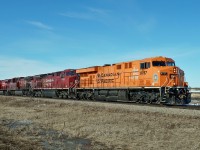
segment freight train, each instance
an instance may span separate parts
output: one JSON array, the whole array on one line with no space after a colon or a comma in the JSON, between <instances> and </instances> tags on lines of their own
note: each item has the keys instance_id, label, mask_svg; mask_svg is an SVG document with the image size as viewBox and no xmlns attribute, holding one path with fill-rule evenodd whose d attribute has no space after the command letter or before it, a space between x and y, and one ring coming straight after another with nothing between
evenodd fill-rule
<instances>
[{"instance_id":1,"label":"freight train","mask_svg":"<svg viewBox=\"0 0 200 150\"><path fill-rule=\"evenodd\" d=\"M0 95L13 95L22 96L45 97L50 97L67 99L88 100L115 101L127 101L139 103L175 104L187 104L191 102L191 94L188 88L188 84L185 80L184 71L175 65L175 61L173 59L159 56L159 57L146 58L144 59L118 63L114 64L106 64L103 66L94 66L86 68L76 69L67 69L63 71L25 77L19 77L0 81Z\"/></svg>"}]
</instances>

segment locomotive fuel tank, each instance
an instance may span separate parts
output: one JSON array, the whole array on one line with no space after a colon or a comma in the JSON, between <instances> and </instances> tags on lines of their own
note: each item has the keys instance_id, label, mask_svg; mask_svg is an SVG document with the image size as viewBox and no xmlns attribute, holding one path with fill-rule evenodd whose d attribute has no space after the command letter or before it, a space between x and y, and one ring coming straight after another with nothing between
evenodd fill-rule
<instances>
[{"instance_id":1,"label":"locomotive fuel tank","mask_svg":"<svg viewBox=\"0 0 200 150\"><path fill-rule=\"evenodd\" d=\"M0 95L4 95L4 91L0 91Z\"/></svg>"}]
</instances>

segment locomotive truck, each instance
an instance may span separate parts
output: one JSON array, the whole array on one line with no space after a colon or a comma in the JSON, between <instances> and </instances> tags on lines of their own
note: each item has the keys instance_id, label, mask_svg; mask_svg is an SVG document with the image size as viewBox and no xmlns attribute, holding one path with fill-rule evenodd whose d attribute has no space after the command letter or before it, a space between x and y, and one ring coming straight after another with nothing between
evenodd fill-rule
<instances>
[{"instance_id":1,"label":"locomotive truck","mask_svg":"<svg viewBox=\"0 0 200 150\"><path fill-rule=\"evenodd\" d=\"M22 77L4 80L0 81L0 95L19 95L39 97L55 97L67 99L80 99L108 101L130 101L140 103L176 104L187 104L191 102L191 94L188 88L188 84L185 80L184 71L175 65L175 61L173 59L159 56L159 57L148 58L113 64L107 64L103 66L96 66L78 69L69 69L62 71L26 77Z\"/></svg>"}]
</instances>

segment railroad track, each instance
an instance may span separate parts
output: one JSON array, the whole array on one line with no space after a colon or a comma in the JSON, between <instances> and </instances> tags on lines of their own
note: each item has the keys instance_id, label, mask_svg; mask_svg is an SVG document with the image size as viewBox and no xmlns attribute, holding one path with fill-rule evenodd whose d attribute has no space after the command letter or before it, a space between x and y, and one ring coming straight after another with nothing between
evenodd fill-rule
<instances>
[{"instance_id":1,"label":"railroad track","mask_svg":"<svg viewBox=\"0 0 200 150\"><path fill-rule=\"evenodd\" d=\"M25 99L25 98L38 99L49 101L53 101L56 102L57 100L61 101L65 102L63 101L69 101L67 100L73 101L77 101L98 103L110 103L117 104L132 105L139 106L143 107L141 106L157 107L171 108L182 109L183 109L200 110L200 104L191 104L179 105L163 104L159 104L151 103L153 104L141 103L137 103L129 101L101 101L89 100L85 100L69 99L54 98L38 97L33 97L17 96L11 96L11 97L16 98L20 98L18 97ZM0 95L0 97L9 97L9 96L6 96Z\"/></svg>"}]
</instances>

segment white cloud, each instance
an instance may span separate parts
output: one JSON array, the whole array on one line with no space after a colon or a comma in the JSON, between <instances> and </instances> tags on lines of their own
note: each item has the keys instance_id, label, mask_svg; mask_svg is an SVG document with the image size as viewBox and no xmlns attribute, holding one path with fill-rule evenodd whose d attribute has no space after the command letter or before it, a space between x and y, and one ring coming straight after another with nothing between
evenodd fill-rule
<instances>
[{"instance_id":1,"label":"white cloud","mask_svg":"<svg viewBox=\"0 0 200 150\"><path fill-rule=\"evenodd\" d=\"M27 23L39 28L48 30L52 30L53 28L49 26L44 24L44 23L37 21L26 21Z\"/></svg>"}]
</instances>

